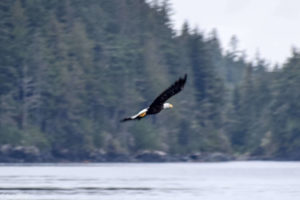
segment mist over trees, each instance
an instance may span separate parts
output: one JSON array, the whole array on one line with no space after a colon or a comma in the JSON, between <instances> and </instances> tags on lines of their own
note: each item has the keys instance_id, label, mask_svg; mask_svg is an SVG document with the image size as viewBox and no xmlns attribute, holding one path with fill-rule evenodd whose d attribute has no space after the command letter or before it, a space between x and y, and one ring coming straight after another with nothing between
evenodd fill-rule
<instances>
[{"instance_id":1,"label":"mist over trees","mask_svg":"<svg viewBox=\"0 0 300 200\"><path fill-rule=\"evenodd\" d=\"M234 155L247 155L262 158L287 159L300 159L300 51L293 49L292 54L283 65L273 68L261 57L249 62L236 46L237 39L232 37L232 48L226 51L221 48L216 29L206 35L185 22L179 34L174 31L170 17L171 10L168 0L161 3L147 3L143 0L25 0L1 0L0 8L0 145L27 146L34 146L46 154L57 156L67 151L76 157L83 158L91 152L100 150L109 153L133 154L143 150L161 150L173 155L181 155L199 152L223 152ZM188 73L188 80L184 90L169 101L174 105L174 109L162 112L156 116L151 116L139 121L120 124L119 120L149 105L158 94L184 73Z\"/></svg>"}]
</instances>

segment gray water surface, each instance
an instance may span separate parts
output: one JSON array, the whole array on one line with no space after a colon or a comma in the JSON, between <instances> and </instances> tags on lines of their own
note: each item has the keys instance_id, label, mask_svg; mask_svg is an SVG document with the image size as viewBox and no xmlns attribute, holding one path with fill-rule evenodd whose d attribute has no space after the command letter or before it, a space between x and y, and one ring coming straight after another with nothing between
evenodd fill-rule
<instances>
[{"instance_id":1,"label":"gray water surface","mask_svg":"<svg viewBox=\"0 0 300 200\"><path fill-rule=\"evenodd\" d=\"M197 163L172 163L150 164L141 163L129 164L120 163L116 164L54 164L16 165L0 165L0 200L111 200L194 200L198 199L213 200L300 200L300 162L256 162Z\"/></svg>"}]
</instances>

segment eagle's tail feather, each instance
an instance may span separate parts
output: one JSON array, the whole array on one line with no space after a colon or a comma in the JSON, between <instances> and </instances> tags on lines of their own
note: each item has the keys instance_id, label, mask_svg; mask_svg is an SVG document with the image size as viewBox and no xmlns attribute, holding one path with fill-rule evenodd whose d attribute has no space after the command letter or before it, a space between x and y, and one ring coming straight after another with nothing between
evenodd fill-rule
<instances>
[{"instance_id":1,"label":"eagle's tail feather","mask_svg":"<svg viewBox=\"0 0 300 200\"><path fill-rule=\"evenodd\" d=\"M131 120L139 120L147 115L147 109L144 109L137 114L133 116L122 119L120 122L123 122Z\"/></svg>"}]
</instances>

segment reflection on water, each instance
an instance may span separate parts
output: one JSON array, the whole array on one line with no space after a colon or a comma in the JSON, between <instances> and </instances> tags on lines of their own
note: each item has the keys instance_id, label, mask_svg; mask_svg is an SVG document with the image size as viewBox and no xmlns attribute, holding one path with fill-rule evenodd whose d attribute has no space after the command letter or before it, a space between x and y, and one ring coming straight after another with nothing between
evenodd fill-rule
<instances>
[{"instance_id":1,"label":"reflection on water","mask_svg":"<svg viewBox=\"0 0 300 200\"><path fill-rule=\"evenodd\" d=\"M131 199L154 200L171 200L175 199L192 200L196 199L217 200L224 199L233 200L237 199L250 200L268 199L277 200L281 199L290 200L298 200L300 195L300 163L296 162L230 162L226 163L175 163L153 164L80 164L36 165L0 165L0 200L92 200L96 199L123 200Z\"/></svg>"}]
</instances>

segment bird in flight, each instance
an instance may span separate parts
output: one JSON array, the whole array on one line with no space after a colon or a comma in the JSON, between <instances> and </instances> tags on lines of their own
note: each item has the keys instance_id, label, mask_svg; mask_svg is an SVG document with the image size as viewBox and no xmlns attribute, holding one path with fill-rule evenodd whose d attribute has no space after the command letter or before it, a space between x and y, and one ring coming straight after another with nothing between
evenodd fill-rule
<instances>
[{"instance_id":1,"label":"bird in flight","mask_svg":"<svg viewBox=\"0 0 300 200\"><path fill-rule=\"evenodd\" d=\"M148 115L156 114L163 110L163 109L172 108L173 108L173 105L169 103L166 102L169 98L180 92L183 88L186 82L187 78L187 74L185 74L183 78L180 78L175 82L168 88L164 91L154 100L150 106L142 110L135 115L122 119L121 122L123 122L131 120L139 120L143 118Z\"/></svg>"}]
</instances>

